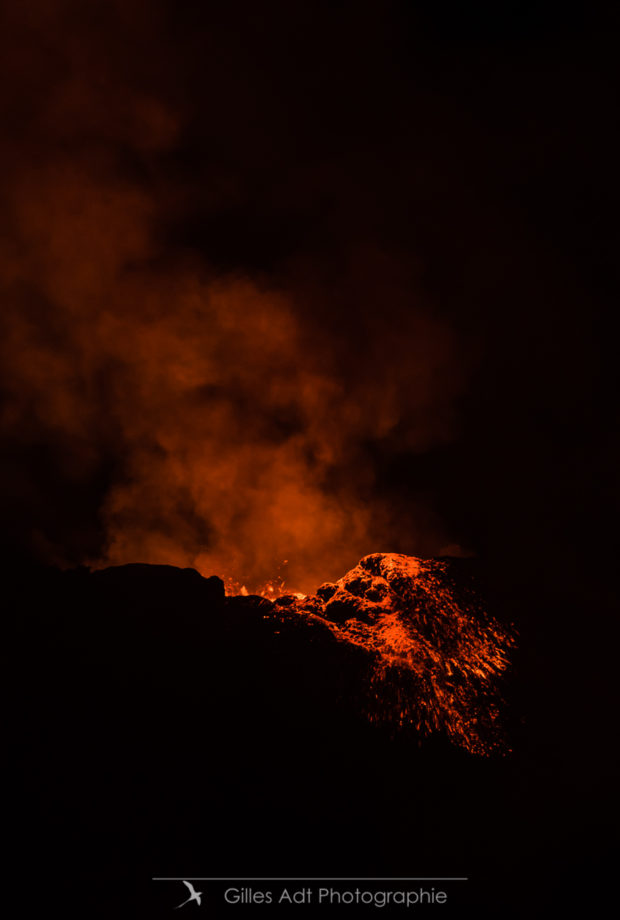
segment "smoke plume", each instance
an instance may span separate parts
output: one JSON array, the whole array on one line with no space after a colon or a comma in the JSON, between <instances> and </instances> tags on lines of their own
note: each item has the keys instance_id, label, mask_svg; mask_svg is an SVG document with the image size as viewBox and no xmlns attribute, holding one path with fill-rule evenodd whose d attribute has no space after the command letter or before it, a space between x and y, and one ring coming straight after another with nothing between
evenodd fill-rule
<instances>
[{"instance_id":1,"label":"smoke plume","mask_svg":"<svg viewBox=\"0 0 620 920\"><path fill-rule=\"evenodd\" d=\"M447 538L429 507L420 505L416 521L376 487L372 448L388 442L392 451L423 451L452 437L454 400L462 385L465 363L449 327L420 298L414 260L396 256L359 215L376 204L364 201L361 184L325 158L287 152L289 171L261 198L261 178L271 126L279 123L280 109L267 93L260 116L247 121L252 102L237 103L251 82L230 85L235 62L219 54L208 65L235 114L196 140L196 122L226 108L204 77L205 98L184 94L192 66L180 62L159 10L112 4L80 12L77 4L60 3L14 11L6 44L3 109L13 128L2 156L4 216L0 253L3 280L2 357L5 403L1 428L11 453L12 513L25 521L25 537L43 557L62 564L171 563L229 576L254 587L280 570L297 591L337 577L366 553L386 549L435 553ZM307 235L315 220L332 241L328 256ZM198 148L206 157L198 169L191 159ZM206 135L218 150L202 147Z\"/></svg>"}]
</instances>

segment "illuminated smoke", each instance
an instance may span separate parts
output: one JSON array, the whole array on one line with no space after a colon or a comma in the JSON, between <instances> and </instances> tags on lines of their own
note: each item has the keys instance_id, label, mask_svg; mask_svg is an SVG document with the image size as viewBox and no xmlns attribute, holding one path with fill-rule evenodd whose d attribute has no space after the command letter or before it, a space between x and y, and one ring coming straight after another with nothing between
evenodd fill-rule
<instances>
[{"instance_id":1,"label":"illuminated smoke","mask_svg":"<svg viewBox=\"0 0 620 920\"><path fill-rule=\"evenodd\" d=\"M376 494L370 445L390 441L391 449L421 451L452 436L454 398L462 383L464 363L450 331L420 304L414 279L371 238L339 242L340 262L329 278L315 273L313 261L283 263L279 269L219 268L207 247L200 257L166 235L167 227L187 215L187 200L202 190L164 171L163 160L181 150L188 115L173 73L140 72L140 60L121 50L113 67L97 22L66 17L78 7L67 2L33 20L16 12L12 45L7 47L5 84L21 97L20 119L3 152L3 192L7 215L0 245L3 286L2 350L5 403L1 430L15 451L15 516L34 520L33 543L43 557L61 563L166 562L236 579L251 589L274 577L287 559L286 583L304 593L326 578L333 578L379 544L432 553L449 539L425 507L416 523L400 517L398 503ZM67 495L96 495L103 538L86 540L78 508L68 512L44 481L48 454ZM205 222L244 184L244 166L227 178L215 164L211 206L201 198ZM144 25L140 10L112 9L135 43ZM35 474L20 472L25 455ZM297 194L309 195L301 179ZM159 29L155 15L147 29Z\"/></svg>"}]
</instances>

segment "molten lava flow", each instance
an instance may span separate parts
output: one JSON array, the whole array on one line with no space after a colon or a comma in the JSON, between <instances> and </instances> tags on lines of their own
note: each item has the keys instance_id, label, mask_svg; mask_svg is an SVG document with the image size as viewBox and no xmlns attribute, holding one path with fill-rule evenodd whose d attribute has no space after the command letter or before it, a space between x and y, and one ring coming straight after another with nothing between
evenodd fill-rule
<instances>
[{"instance_id":1,"label":"molten lava flow","mask_svg":"<svg viewBox=\"0 0 620 920\"><path fill-rule=\"evenodd\" d=\"M275 601L281 597L293 597L299 600L306 598L306 595L300 592L292 592L287 588L283 579L277 578L266 582L254 590L250 592L245 585L231 578L224 578L225 592L227 596L248 596L251 594Z\"/></svg>"},{"instance_id":2,"label":"molten lava flow","mask_svg":"<svg viewBox=\"0 0 620 920\"><path fill-rule=\"evenodd\" d=\"M474 753L486 754L507 748L500 720L501 697L497 683L509 664L509 653L516 643L513 631L486 614L477 596L465 560L437 559L425 560L402 555L377 553L364 557L359 564L336 583L322 585L314 596L281 594L275 598L276 609L284 614L321 619L339 641L363 648L373 657L368 715L372 721L391 721L400 726L412 725L423 735L443 730L453 742ZM271 597L284 589L283 580L268 586L261 596Z\"/></svg>"},{"instance_id":3,"label":"molten lava flow","mask_svg":"<svg viewBox=\"0 0 620 920\"><path fill-rule=\"evenodd\" d=\"M273 578L264 582L257 587L250 591L245 584L238 581L231 576L223 577L226 596L249 596L250 594L268 599L274 601L281 597L292 597L299 601L307 597L304 593L292 591L286 584L285 576L282 573L282 569L288 564L288 560L284 560L278 568L278 574Z\"/></svg>"}]
</instances>

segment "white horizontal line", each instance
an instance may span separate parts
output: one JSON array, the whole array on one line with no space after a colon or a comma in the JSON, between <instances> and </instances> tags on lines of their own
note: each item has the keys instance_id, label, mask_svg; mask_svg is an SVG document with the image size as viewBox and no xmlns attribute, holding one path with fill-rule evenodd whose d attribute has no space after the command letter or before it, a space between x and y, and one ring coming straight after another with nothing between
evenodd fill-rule
<instances>
[{"instance_id":1,"label":"white horizontal line","mask_svg":"<svg viewBox=\"0 0 620 920\"><path fill-rule=\"evenodd\" d=\"M189 875L181 877L153 877L152 881L182 881L186 880L197 881L216 881L259 882L274 881L279 882L302 881L321 881L332 882L341 881L364 882L389 882L402 881L406 882L421 881L468 881L468 877L358 877L259 877L255 878L245 877L199 877Z\"/></svg>"}]
</instances>

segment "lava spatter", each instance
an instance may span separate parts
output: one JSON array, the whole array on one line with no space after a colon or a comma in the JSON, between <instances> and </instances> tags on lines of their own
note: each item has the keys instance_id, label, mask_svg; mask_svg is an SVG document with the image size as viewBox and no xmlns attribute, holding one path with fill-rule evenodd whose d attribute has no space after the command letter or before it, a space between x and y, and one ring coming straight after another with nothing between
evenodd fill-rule
<instances>
[{"instance_id":1,"label":"lava spatter","mask_svg":"<svg viewBox=\"0 0 620 920\"><path fill-rule=\"evenodd\" d=\"M453 742L473 753L484 754L508 749L501 721L500 679L509 666L509 655L516 642L515 632L486 613L462 559L424 559L397 554L376 553L365 557L336 583L323 584L313 596L283 595L274 602L283 614L321 618L338 640L365 649L372 657L368 715L372 721L387 721L402 726L411 725L423 735L443 730Z\"/></svg>"}]
</instances>

